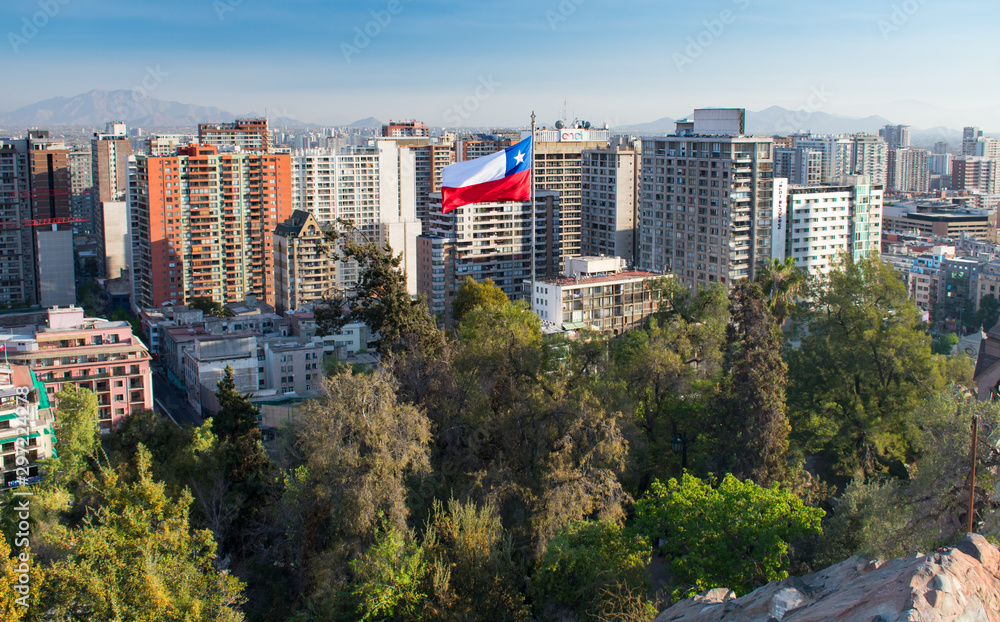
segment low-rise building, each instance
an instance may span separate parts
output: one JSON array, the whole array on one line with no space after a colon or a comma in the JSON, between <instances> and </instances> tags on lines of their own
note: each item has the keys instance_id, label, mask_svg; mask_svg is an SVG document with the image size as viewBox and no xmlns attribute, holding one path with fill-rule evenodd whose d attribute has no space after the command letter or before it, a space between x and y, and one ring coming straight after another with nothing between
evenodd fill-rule
<instances>
[{"instance_id":1,"label":"low-rise building","mask_svg":"<svg viewBox=\"0 0 1000 622\"><path fill-rule=\"evenodd\" d=\"M43 384L50 399L68 383L97 392L99 411L99 425L102 432L108 432L126 417L140 409L153 409L152 382L149 352L144 344L134 335L128 322L84 317L83 309L76 307L48 308L45 325L30 325L11 329L9 334L0 336L9 362L28 366Z\"/></svg>"},{"instance_id":2,"label":"low-rise building","mask_svg":"<svg viewBox=\"0 0 1000 622\"><path fill-rule=\"evenodd\" d=\"M658 309L661 292L654 285L656 280L663 277L655 273L640 271L626 271L624 259L616 257L580 257L566 259L566 275L562 277L540 279L535 282L532 308L543 322L551 323L565 331L592 330L616 336L641 324Z\"/></svg>"},{"instance_id":3,"label":"low-rise building","mask_svg":"<svg viewBox=\"0 0 1000 622\"><path fill-rule=\"evenodd\" d=\"M36 483L41 477L38 461L54 456L53 445L55 438L53 427L53 414L44 386L27 366L2 364L0 368L0 470L2 474L0 488L6 489L12 487Z\"/></svg>"}]
</instances>

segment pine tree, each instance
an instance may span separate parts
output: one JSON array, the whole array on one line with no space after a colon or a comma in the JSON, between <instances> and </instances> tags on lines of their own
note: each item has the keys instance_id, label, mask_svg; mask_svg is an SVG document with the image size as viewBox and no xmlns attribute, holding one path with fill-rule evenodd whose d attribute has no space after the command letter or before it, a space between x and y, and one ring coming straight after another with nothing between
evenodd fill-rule
<instances>
[{"instance_id":1,"label":"pine tree","mask_svg":"<svg viewBox=\"0 0 1000 622\"><path fill-rule=\"evenodd\" d=\"M768 310L765 295L757 284L742 280L732 291L730 306L732 321L728 328L722 380L717 394L716 409L721 423L720 443L729 450L721 452L729 461L730 471L740 479L749 478L764 487L781 480L786 469L785 457L788 447L789 426L786 415L785 394L787 367L781 356L781 338L776 320Z\"/></svg>"}]
</instances>

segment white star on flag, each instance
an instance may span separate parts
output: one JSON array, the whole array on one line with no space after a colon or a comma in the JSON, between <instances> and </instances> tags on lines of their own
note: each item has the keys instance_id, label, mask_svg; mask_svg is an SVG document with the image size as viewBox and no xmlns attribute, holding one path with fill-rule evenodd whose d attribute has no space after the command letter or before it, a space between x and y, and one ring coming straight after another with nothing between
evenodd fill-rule
<instances>
[{"instance_id":1,"label":"white star on flag","mask_svg":"<svg viewBox=\"0 0 1000 622\"><path fill-rule=\"evenodd\" d=\"M523 152L519 152L515 157L515 161L518 165L519 164L523 163L524 157L525 157Z\"/></svg>"}]
</instances>

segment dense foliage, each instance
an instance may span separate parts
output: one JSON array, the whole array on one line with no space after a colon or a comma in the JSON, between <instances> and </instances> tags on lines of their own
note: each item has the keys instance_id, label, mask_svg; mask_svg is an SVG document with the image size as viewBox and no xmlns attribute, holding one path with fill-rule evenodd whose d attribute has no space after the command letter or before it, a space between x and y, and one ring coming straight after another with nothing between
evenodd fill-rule
<instances>
[{"instance_id":1,"label":"dense foliage","mask_svg":"<svg viewBox=\"0 0 1000 622\"><path fill-rule=\"evenodd\" d=\"M543 333L540 321L523 303L509 302L493 283L466 281L454 305L455 327L442 331L421 301L411 299L390 248L333 235L340 258L357 263L363 275L356 290L333 298L317 320L329 330L360 319L372 325L383 364L374 372L332 367L322 397L302 403L291 423L264 447L255 406L227 370L217 388L218 410L200 426L180 428L151 412L133 414L108 436L97 434L95 396L69 388L58 395L58 456L45 465L46 480L32 488L30 548L16 542L18 515L8 497L0 514L0 577L7 581L25 554L32 588L29 607L11 606L13 594L0 588L0 609L9 619L335 621L378 620L509 621L563 619L649 622L657 605L697 590L724 585L742 594L766 582L863 552L897 556L951 542L964 527L969 418L976 412L981 425L975 519L987 535L1000 535L994 498L1000 408L971 402L963 393L972 373L968 358L933 354L927 329L895 274L875 258L843 262L828 278L808 280L789 262L765 265L757 281L691 292L667 277L651 284L663 303L646 325L613 338L589 334L573 341Z\"/></svg>"}]
</instances>

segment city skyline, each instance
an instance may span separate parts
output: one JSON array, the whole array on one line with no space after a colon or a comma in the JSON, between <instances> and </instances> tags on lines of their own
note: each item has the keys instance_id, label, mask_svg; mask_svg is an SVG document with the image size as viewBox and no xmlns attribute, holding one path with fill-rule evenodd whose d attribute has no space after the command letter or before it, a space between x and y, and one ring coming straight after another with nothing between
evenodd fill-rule
<instances>
[{"instance_id":1,"label":"city skyline","mask_svg":"<svg viewBox=\"0 0 1000 622\"><path fill-rule=\"evenodd\" d=\"M256 111L316 123L341 124L364 118L419 118L434 126L525 125L532 109L546 122L562 116L586 118L597 125L619 126L684 115L697 107L742 106L757 111L773 106L853 117L878 116L919 127L978 125L996 132L997 69L934 50L961 36L964 57L988 55L988 25L1000 10L987 2L928 3L924 0L811 5L782 1L726 0L679 6L643 1L608 6L591 0L459 3L382 0L352 4L304 1L269 6L247 0L186 0L161 7L114 1L91 7L62 0L5 3L0 10L7 41L1 52L11 88L0 99L0 113L52 97L71 96L94 89L138 89L154 98L242 112Z\"/></svg>"}]
</instances>

